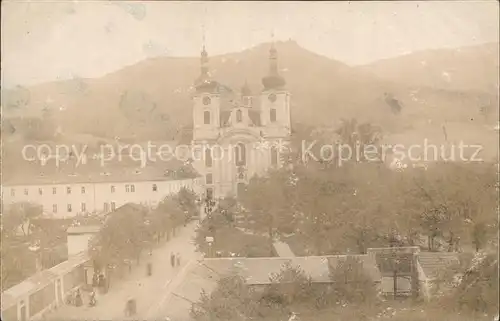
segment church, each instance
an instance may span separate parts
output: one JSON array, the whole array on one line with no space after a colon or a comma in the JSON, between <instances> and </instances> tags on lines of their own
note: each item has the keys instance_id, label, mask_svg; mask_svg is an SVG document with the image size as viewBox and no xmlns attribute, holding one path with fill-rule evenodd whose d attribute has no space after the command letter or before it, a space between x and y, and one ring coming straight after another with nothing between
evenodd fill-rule
<instances>
[{"instance_id":1,"label":"church","mask_svg":"<svg viewBox=\"0 0 500 321\"><path fill-rule=\"evenodd\" d=\"M263 175L271 168L278 168L282 165L280 154L283 144L288 143L291 133L290 94L286 89L285 79L279 74L277 50L272 43L269 54L269 72L262 79L263 88L259 94L253 95L246 82L239 92L231 89L219 83L210 76L208 63L209 59L204 45L201 55L201 68L200 75L196 80L194 85L195 91L193 98L193 145L196 149L193 165L199 173L205 177L206 197L215 199L230 196L236 196L252 177Z\"/></svg>"}]
</instances>

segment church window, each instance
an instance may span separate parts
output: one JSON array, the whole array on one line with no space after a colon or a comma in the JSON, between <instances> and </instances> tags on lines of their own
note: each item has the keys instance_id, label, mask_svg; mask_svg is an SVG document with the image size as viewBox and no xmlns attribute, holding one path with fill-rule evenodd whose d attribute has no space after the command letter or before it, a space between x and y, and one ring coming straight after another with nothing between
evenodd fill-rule
<instances>
[{"instance_id":1,"label":"church window","mask_svg":"<svg viewBox=\"0 0 500 321\"><path fill-rule=\"evenodd\" d=\"M237 122L242 122L242 112L241 110L237 110L236 113L236 118Z\"/></svg>"},{"instance_id":2,"label":"church window","mask_svg":"<svg viewBox=\"0 0 500 321\"><path fill-rule=\"evenodd\" d=\"M204 124L206 125L210 124L210 117L211 119L210 111L204 111Z\"/></svg>"},{"instance_id":3,"label":"church window","mask_svg":"<svg viewBox=\"0 0 500 321\"><path fill-rule=\"evenodd\" d=\"M206 105L210 105L211 103L211 98L207 96L203 97L203 104Z\"/></svg>"},{"instance_id":4,"label":"church window","mask_svg":"<svg viewBox=\"0 0 500 321\"><path fill-rule=\"evenodd\" d=\"M272 166L277 166L278 164L278 152L276 148L274 146L271 150L271 160Z\"/></svg>"},{"instance_id":5,"label":"church window","mask_svg":"<svg viewBox=\"0 0 500 321\"><path fill-rule=\"evenodd\" d=\"M271 102L275 102L277 99L276 94L270 94L268 97L269 101Z\"/></svg>"},{"instance_id":6,"label":"church window","mask_svg":"<svg viewBox=\"0 0 500 321\"><path fill-rule=\"evenodd\" d=\"M211 199L209 200L213 199L213 190L212 188L208 188L207 187L206 192L207 199Z\"/></svg>"},{"instance_id":7,"label":"church window","mask_svg":"<svg viewBox=\"0 0 500 321\"><path fill-rule=\"evenodd\" d=\"M271 109L270 112L270 121L272 122L276 122L277 118L276 111L276 109Z\"/></svg>"},{"instance_id":8,"label":"church window","mask_svg":"<svg viewBox=\"0 0 500 321\"><path fill-rule=\"evenodd\" d=\"M212 167L212 155L211 150L212 149L209 148L205 149L205 166L208 167Z\"/></svg>"},{"instance_id":9,"label":"church window","mask_svg":"<svg viewBox=\"0 0 500 321\"><path fill-rule=\"evenodd\" d=\"M206 175L206 184L212 184L213 182L213 175L210 173Z\"/></svg>"},{"instance_id":10,"label":"church window","mask_svg":"<svg viewBox=\"0 0 500 321\"><path fill-rule=\"evenodd\" d=\"M237 166L245 166L246 164L246 148L244 144L242 143L240 143L236 146L235 151L235 162Z\"/></svg>"}]
</instances>

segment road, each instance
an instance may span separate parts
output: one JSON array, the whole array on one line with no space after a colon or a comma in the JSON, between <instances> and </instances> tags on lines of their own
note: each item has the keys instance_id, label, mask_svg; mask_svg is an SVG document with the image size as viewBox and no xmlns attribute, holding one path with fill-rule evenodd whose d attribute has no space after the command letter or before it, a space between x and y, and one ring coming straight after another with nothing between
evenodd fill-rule
<instances>
[{"instance_id":1,"label":"road","mask_svg":"<svg viewBox=\"0 0 500 321\"><path fill-rule=\"evenodd\" d=\"M91 308L86 305L80 307L64 306L46 316L46 320L130 320L139 318L148 319L152 314L156 318L165 317L157 314L165 314L164 304L171 288L171 284L176 280L176 276L183 273L189 262L199 258L200 254L195 251L195 247L192 241L194 237L197 222L193 222L185 227L179 229L177 235L168 242L153 251L153 255L150 260L153 264L153 276L146 276L146 260L142 260L141 264L135 267L129 277L124 280L116 281L111 287L109 293L97 297L97 305ZM130 297L137 300L137 316L128 318L124 314L125 303ZM170 256L172 252L181 254L181 266L172 268L170 264Z\"/></svg>"}]
</instances>

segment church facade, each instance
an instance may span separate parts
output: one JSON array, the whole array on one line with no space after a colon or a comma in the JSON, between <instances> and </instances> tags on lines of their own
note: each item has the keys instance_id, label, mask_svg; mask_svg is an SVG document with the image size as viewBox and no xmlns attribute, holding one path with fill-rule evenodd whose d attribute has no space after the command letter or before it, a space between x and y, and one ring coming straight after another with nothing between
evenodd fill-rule
<instances>
[{"instance_id":1,"label":"church facade","mask_svg":"<svg viewBox=\"0 0 500 321\"><path fill-rule=\"evenodd\" d=\"M270 50L269 63L269 73L262 78L263 88L259 94L254 95L246 83L240 91L235 91L219 83L210 77L208 63L208 56L204 47L201 56L201 73L195 83L195 93L193 99L193 145L196 149L193 166L205 177L206 193L207 198L219 198L236 195L254 175L263 175L271 168L277 168L281 166L281 158L282 146L286 145L291 134L290 93L285 89L286 81L278 72L278 61L277 52L273 44Z\"/></svg>"}]
</instances>

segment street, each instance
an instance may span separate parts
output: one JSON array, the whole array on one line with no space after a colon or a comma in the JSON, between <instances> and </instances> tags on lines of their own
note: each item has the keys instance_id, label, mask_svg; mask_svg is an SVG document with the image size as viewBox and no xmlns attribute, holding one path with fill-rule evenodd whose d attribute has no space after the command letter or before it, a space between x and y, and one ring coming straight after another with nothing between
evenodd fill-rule
<instances>
[{"instance_id":1,"label":"street","mask_svg":"<svg viewBox=\"0 0 500 321\"><path fill-rule=\"evenodd\" d=\"M151 260L153 264L153 273L151 277L146 277L146 266L148 261L144 259L139 266L135 266L131 274L123 280L116 280L106 295L97 295L97 306L88 308L86 297L84 307L64 306L46 316L47 320L114 320L135 319L142 317L146 319L151 315L162 317L157 315L160 310L164 311L162 306L171 288L170 284L175 280L177 275L183 271L189 262L198 258L199 254L195 252L195 248L192 242L195 232L197 220L178 230L176 236L159 248L155 249ZM130 297L137 301L137 316L126 317L124 311L126 302ZM180 253L180 265L172 268L170 262L170 256L171 252Z\"/></svg>"}]
</instances>

